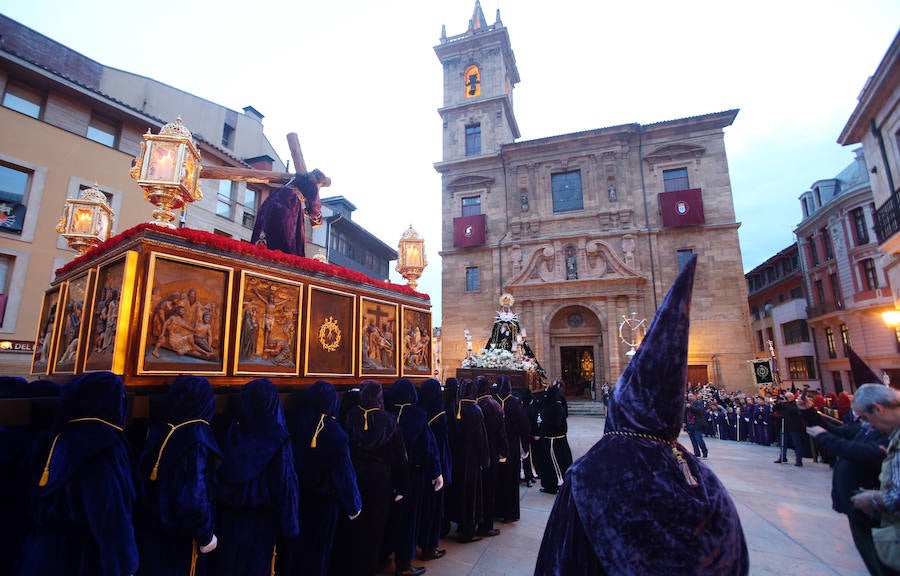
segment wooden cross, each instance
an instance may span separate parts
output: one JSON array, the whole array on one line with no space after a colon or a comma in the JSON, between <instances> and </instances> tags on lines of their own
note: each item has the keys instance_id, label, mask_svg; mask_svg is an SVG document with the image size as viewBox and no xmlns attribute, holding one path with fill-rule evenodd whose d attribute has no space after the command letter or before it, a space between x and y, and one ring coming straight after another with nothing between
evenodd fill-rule
<instances>
[{"instance_id":1,"label":"wooden cross","mask_svg":"<svg viewBox=\"0 0 900 576\"><path fill-rule=\"evenodd\" d=\"M205 179L240 181L254 183L277 184L285 184L292 178L293 174L289 173L259 170L233 167L202 165L199 177ZM308 172L303 156L298 137L296 133L288 133L287 138L289 147L294 166L294 172L299 174ZM326 176L320 186L330 186L332 180Z\"/></svg>"},{"instance_id":2,"label":"wooden cross","mask_svg":"<svg viewBox=\"0 0 900 576\"><path fill-rule=\"evenodd\" d=\"M382 310L380 305L376 305L375 307L367 310L367 313L375 316L376 327L380 327L382 317L387 317L391 314Z\"/></svg>"}]
</instances>

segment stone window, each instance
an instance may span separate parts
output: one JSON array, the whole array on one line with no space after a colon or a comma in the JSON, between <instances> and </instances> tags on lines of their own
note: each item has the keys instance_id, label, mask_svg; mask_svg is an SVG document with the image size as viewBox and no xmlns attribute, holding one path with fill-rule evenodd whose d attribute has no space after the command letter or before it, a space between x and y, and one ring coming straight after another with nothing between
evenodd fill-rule
<instances>
[{"instance_id":1,"label":"stone window","mask_svg":"<svg viewBox=\"0 0 900 576\"><path fill-rule=\"evenodd\" d=\"M554 213L578 210L583 210L583 203L581 171L579 170L557 173L551 175L551 181L553 205L553 209Z\"/></svg>"},{"instance_id":2,"label":"stone window","mask_svg":"<svg viewBox=\"0 0 900 576\"><path fill-rule=\"evenodd\" d=\"M466 291L468 292L479 291L480 287L479 271L479 267L466 267Z\"/></svg>"}]
</instances>

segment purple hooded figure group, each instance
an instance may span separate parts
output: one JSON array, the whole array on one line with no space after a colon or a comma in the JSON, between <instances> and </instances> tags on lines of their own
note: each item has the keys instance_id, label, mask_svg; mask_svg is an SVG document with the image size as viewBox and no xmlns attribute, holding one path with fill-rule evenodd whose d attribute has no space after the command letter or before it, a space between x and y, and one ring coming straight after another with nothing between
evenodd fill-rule
<instances>
[{"instance_id":1,"label":"purple hooded figure group","mask_svg":"<svg viewBox=\"0 0 900 576\"><path fill-rule=\"evenodd\" d=\"M613 390L603 437L581 458L571 466L560 489L546 527L534 575L629 575L640 576L670 574L717 575L747 575L750 563L743 531L733 501L714 473L678 443L686 385L690 303L696 264L696 255L683 268L660 307L642 343Z\"/></svg>"}]
</instances>

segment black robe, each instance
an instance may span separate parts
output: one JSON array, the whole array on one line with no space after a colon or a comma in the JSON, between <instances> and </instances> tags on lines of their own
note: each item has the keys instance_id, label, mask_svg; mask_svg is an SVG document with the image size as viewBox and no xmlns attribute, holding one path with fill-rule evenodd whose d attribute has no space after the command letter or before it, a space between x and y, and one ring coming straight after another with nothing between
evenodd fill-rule
<instances>
[{"instance_id":1,"label":"black robe","mask_svg":"<svg viewBox=\"0 0 900 576\"><path fill-rule=\"evenodd\" d=\"M563 482L565 474L572 462L571 450L566 437L567 431L567 410L561 400L561 392L558 387L552 386L547 389L541 411L540 434L540 440L538 444L538 457L537 462L542 488L545 492L556 493Z\"/></svg>"},{"instance_id":2,"label":"black robe","mask_svg":"<svg viewBox=\"0 0 900 576\"><path fill-rule=\"evenodd\" d=\"M210 383L204 377L178 376L170 387L166 420L151 427L146 448L141 460L141 472L146 488L146 521L140 532L141 575L176 576L201 575L207 573L205 555L196 555L198 547L209 544L214 534L215 468L222 456L209 425L214 410L214 395Z\"/></svg>"},{"instance_id":3,"label":"black robe","mask_svg":"<svg viewBox=\"0 0 900 576\"><path fill-rule=\"evenodd\" d=\"M487 533L493 529L493 522L497 514L496 505L497 486L499 479L499 461L507 459L508 449L504 419L502 408L490 393L490 386L486 378L478 375L475 380L478 406L482 409L488 439L490 456L490 465L482 471L483 497L484 512L482 520L478 526L478 532Z\"/></svg>"},{"instance_id":4,"label":"black robe","mask_svg":"<svg viewBox=\"0 0 900 576\"><path fill-rule=\"evenodd\" d=\"M506 523L520 519L519 488L522 465L522 453L529 451L530 426L527 415L520 399L511 394L511 383L508 376L500 375L499 382L498 396L500 400L504 419L508 450L507 461L499 464L499 474L496 499L496 517L502 518Z\"/></svg>"},{"instance_id":5,"label":"black robe","mask_svg":"<svg viewBox=\"0 0 900 576\"><path fill-rule=\"evenodd\" d=\"M391 549L394 553L396 567L401 571L408 569L415 554L422 502L426 493L433 492L433 482L442 474L436 440L428 424L428 417L424 409L418 406L418 395L412 381L402 377L391 387L390 394L392 406L391 412L396 414L398 426L402 434L407 456L410 485L409 494L393 507L390 522L390 532L394 538Z\"/></svg>"},{"instance_id":6,"label":"black robe","mask_svg":"<svg viewBox=\"0 0 900 576\"><path fill-rule=\"evenodd\" d=\"M383 393L380 382L365 381L360 384L359 405L349 408L343 424L349 437L350 455L356 472L358 486L362 502L362 513L352 521L343 516L339 520L330 574L341 575L373 576L377 572L381 558L381 551L390 512L397 496L406 496L409 492L408 467L403 439L395 417L383 410Z\"/></svg>"},{"instance_id":7,"label":"black robe","mask_svg":"<svg viewBox=\"0 0 900 576\"><path fill-rule=\"evenodd\" d=\"M305 391L298 415L294 444L295 463L299 482L300 530L298 537L289 542L289 550L279 556L283 559L289 559L287 573L297 576L327 575L330 564L334 540L339 517L355 516L363 505L357 485L357 477L350 458L349 437L336 419L339 403L334 385L324 381L318 381Z\"/></svg>"},{"instance_id":8,"label":"black robe","mask_svg":"<svg viewBox=\"0 0 900 576\"><path fill-rule=\"evenodd\" d=\"M440 383L434 379L427 379L421 386L419 393L419 405L425 410L429 425L437 445L439 461L445 487L438 491L426 491L423 496L417 540L418 545L424 553L432 552L438 547L444 514L444 497L453 481L452 472L452 459L449 442L448 416L444 408Z\"/></svg>"},{"instance_id":9,"label":"black robe","mask_svg":"<svg viewBox=\"0 0 900 576\"><path fill-rule=\"evenodd\" d=\"M474 534L477 524L481 522L484 514L483 503L481 472L490 465L490 452L483 414L475 399L474 383L470 380L463 380L459 385L459 397L451 431L451 445L453 464L453 509L449 515L458 525L460 539L470 539Z\"/></svg>"}]
</instances>

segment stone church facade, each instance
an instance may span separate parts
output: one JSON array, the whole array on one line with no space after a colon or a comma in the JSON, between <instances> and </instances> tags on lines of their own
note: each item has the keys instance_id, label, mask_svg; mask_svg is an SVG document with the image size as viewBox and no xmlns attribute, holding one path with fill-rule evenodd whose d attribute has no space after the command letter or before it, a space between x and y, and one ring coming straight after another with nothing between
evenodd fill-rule
<instances>
[{"instance_id":1,"label":"stone church facade","mask_svg":"<svg viewBox=\"0 0 900 576\"><path fill-rule=\"evenodd\" d=\"M469 329L476 352L487 341L501 294L510 293L526 338L550 378L564 378L568 394L580 394L586 380L615 382L629 360L627 342L637 342L685 260L693 253L699 256L693 299L689 360L690 382L712 381L729 389L754 389L748 361L752 356L747 297L724 142L724 129L733 123L738 111L734 110L646 125L628 124L521 142L513 107L513 89L520 79L507 30L498 17L488 26L478 2L465 33L449 37L444 32L435 51L444 69L444 102L439 111L443 122L443 159L434 165L442 177L442 346L444 377L452 375L466 355L465 329ZM647 321L633 332L625 321Z\"/></svg>"}]
</instances>

